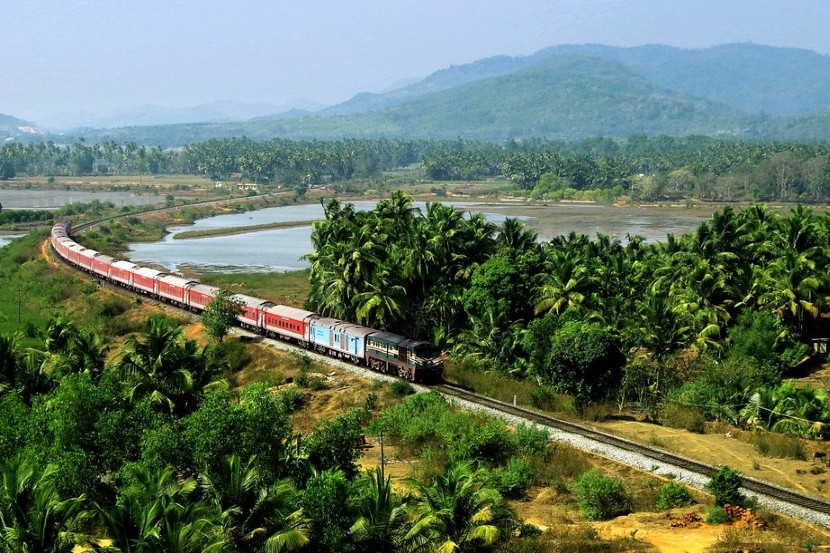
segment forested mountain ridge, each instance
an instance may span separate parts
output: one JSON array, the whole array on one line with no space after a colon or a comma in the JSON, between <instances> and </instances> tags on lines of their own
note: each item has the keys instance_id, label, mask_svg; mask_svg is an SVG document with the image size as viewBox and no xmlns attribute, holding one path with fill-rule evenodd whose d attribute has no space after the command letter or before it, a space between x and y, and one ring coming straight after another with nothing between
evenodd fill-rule
<instances>
[{"instance_id":1,"label":"forested mountain ridge","mask_svg":"<svg viewBox=\"0 0 830 553\"><path fill-rule=\"evenodd\" d=\"M804 114L830 109L830 56L803 49L774 47L747 43L721 45L704 49L684 49L661 45L651 45L628 48L620 48L600 45L556 46L538 52L532 58L544 59L566 56L591 56L620 63L630 71L643 77L655 85L686 95L708 99L750 114L777 116Z\"/></svg>"},{"instance_id":2,"label":"forested mountain ridge","mask_svg":"<svg viewBox=\"0 0 830 553\"><path fill-rule=\"evenodd\" d=\"M443 92L430 94L379 113L386 120L421 135L449 138L456 136L485 139L538 136L554 138L572 138L592 136L625 136L633 133L656 134L675 134L678 128L684 128L683 134L740 135L750 123L749 118L726 107L707 100L687 97L655 86L624 68L621 64L596 58L570 56L551 58L509 74L474 81Z\"/></svg>"},{"instance_id":3,"label":"forested mountain ridge","mask_svg":"<svg viewBox=\"0 0 830 553\"><path fill-rule=\"evenodd\" d=\"M733 44L691 51L662 45L620 48L599 45L555 46L525 57L497 56L437 71L421 81L381 94L363 93L339 105L311 114L307 112L269 116L238 123L200 123L78 131L60 139L98 141L112 139L167 147L224 137L324 139L351 137L462 138L491 141L537 137L572 140L592 136L624 137L637 133L679 136L693 134L793 140L830 138L830 57L805 50L743 44Z\"/></svg>"}]
</instances>

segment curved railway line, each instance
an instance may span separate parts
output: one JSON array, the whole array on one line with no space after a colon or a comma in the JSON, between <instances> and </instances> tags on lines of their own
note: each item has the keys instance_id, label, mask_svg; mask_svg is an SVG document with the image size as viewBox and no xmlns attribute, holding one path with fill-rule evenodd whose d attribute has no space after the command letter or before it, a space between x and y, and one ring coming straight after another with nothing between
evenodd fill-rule
<instances>
[{"instance_id":1,"label":"curved railway line","mask_svg":"<svg viewBox=\"0 0 830 553\"><path fill-rule=\"evenodd\" d=\"M657 463L679 468L708 480L719 468L650 446L596 430L583 425L556 418L528 409L503 402L445 383L429 387L449 397L471 403L486 409L569 434L578 436L596 444L643 456ZM743 488L752 494L773 500L772 508L806 520L811 523L830 527L830 502L786 489L782 487L749 477L743 476ZM105 221L124 216L117 215L96 221L81 224L73 228L73 234L90 228ZM49 249L54 253L56 258L81 274L87 275L56 253L50 244ZM319 359L333 364L339 361L320 355ZM303 351L300 346L283 345ZM166 308L180 309L165 304ZM592 451L601 455L597 450ZM783 508L789 506L795 508Z\"/></svg>"}]
</instances>

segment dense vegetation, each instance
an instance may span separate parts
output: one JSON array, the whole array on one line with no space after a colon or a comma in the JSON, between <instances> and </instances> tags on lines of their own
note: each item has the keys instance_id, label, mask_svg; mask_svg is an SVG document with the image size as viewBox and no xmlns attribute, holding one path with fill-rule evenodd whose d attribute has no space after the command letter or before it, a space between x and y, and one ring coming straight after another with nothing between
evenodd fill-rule
<instances>
[{"instance_id":1,"label":"dense vegetation","mask_svg":"<svg viewBox=\"0 0 830 553\"><path fill-rule=\"evenodd\" d=\"M664 243L647 244L635 236L623 241L600 235L594 240L573 233L542 244L515 219L496 225L438 203L428 204L425 212L415 209L406 195L397 193L371 211L359 212L332 199L325 205L326 219L313 225L309 306L320 313L435 341L458 359L478 359L481 366L536 381L575 398L578 407L597 400L637 401L648 410L659 400L732 422L817 436L830 418L826 392L782 383L789 369L807 355L812 336L825 336L830 282L824 270L830 258L830 219L799 206L784 216L760 205L737 212L727 207L700 226L694 234L668 238Z\"/></svg>"},{"instance_id":2,"label":"dense vegetation","mask_svg":"<svg viewBox=\"0 0 830 553\"><path fill-rule=\"evenodd\" d=\"M46 175L96 175L150 173L194 174L220 180L240 178L271 186L290 186L304 192L311 185L331 184L338 191L355 191L359 180L372 186L395 177L394 170L415 165L423 171L411 178L437 181L506 180L515 187L513 194L539 199L610 199L626 196L639 200L698 198L702 200L777 200L815 202L830 200L830 167L827 146L798 143L751 142L720 140L699 136L680 138L633 135L625 139L594 138L572 143L537 140L508 141L501 145L464 141L341 140L332 142L275 140L260 142L244 139L210 140L175 151L141 147L133 143L74 144L64 148L51 143L30 144L6 143L0 149L0 178Z\"/></svg>"}]
</instances>

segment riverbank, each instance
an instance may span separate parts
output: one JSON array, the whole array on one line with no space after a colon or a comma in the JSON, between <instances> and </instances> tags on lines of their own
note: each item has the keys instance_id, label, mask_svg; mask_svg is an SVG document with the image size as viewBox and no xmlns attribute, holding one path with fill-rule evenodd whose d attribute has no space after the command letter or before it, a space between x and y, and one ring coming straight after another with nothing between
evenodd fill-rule
<instances>
[{"instance_id":1,"label":"riverbank","mask_svg":"<svg viewBox=\"0 0 830 553\"><path fill-rule=\"evenodd\" d=\"M208 229L178 232L171 237L175 240L181 240L211 237L226 236L242 234L267 230L281 229L311 226L314 220L281 222L236 227L213 229Z\"/></svg>"}]
</instances>

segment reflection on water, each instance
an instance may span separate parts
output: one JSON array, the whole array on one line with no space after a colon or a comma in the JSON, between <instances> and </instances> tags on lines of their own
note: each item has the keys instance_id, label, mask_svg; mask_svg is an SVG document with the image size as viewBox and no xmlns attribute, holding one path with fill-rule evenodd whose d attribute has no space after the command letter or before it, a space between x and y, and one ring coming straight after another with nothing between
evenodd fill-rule
<instances>
[{"instance_id":1,"label":"reflection on water","mask_svg":"<svg viewBox=\"0 0 830 553\"><path fill-rule=\"evenodd\" d=\"M309 226L271 230L228 236L173 240L174 235L185 230L201 230L230 228L279 222L304 221L324 218L320 203L272 208L238 214L222 215L196 221L195 225L169 228L171 233L158 243L130 244L129 258L136 263L161 265L174 272L180 266L191 266L200 272L262 272L295 270L308 267L308 263L300 258L312 251ZM693 210L679 208L621 207L591 204L556 204L547 206L445 202L464 210L484 212L488 221L500 223L507 217L519 218L543 240L574 232L595 237L598 232L625 240L626 235L640 235L650 242L664 240L667 233L682 234L695 228L714 211L716 207ZM375 201L354 202L357 210L373 209ZM425 210L425 203L415 203L416 207Z\"/></svg>"}]
</instances>

